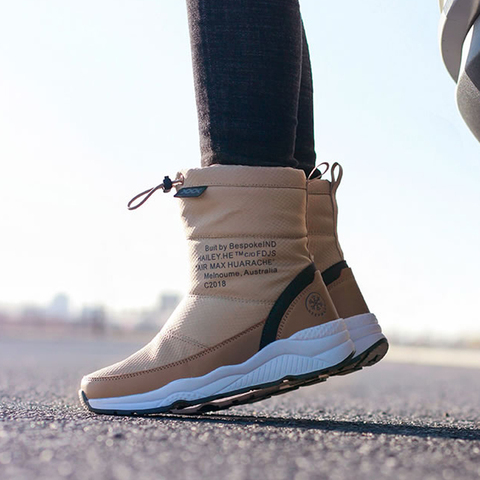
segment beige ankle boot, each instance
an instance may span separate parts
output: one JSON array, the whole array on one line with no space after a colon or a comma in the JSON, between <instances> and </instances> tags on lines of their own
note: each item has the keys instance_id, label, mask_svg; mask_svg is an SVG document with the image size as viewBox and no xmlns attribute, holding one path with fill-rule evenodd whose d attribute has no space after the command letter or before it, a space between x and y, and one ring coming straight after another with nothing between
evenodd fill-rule
<instances>
[{"instance_id":1,"label":"beige ankle boot","mask_svg":"<svg viewBox=\"0 0 480 480\"><path fill-rule=\"evenodd\" d=\"M213 166L182 172L174 183L188 241L191 269L189 292L157 336L145 347L125 360L85 376L81 382L80 398L86 407L97 413L120 414L164 412L281 384L287 379L311 381L337 370L354 356L354 347L344 322L340 319L320 275L313 264L307 248L306 209L306 183L303 171L285 168L230 166ZM167 177L161 187L167 192L173 185ZM156 189L144 193L147 199Z\"/></svg>"},{"instance_id":2,"label":"beige ankle boot","mask_svg":"<svg viewBox=\"0 0 480 480\"><path fill-rule=\"evenodd\" d=\"M384 357L388 349L388 343L374 314L370 312L356 281L352 271L347 265L338 239L337 226L338 207L336 197L336 193L343 175L343 168L336 162L331 169L331 181L320 178L311 179L307 181L308 198L307 203L307 215L308 247L320 272L340 317L344 318L351 337L355 344L356 354L349 364L341 369L337 374L344 374L376 363Z\"/></svg>"}]
</instances>

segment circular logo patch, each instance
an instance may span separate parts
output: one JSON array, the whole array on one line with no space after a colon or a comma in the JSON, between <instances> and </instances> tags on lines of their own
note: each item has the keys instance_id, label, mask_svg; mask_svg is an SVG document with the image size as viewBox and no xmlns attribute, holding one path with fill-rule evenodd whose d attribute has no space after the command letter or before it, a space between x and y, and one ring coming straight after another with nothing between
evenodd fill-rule
<instances>
[{"instance_id":1,"label":"circular logo patch","mask_svg":"<svg viewBox=\"0 0 480 480\"><path fill-rule=\"evenodd\" d=\"M323 316L326 312L327 308L320 294L316 292L311 292L307 297L305 301L305 305L308 312L314 316L318 317L319 316Z\"/></svg>"}]
</instances>

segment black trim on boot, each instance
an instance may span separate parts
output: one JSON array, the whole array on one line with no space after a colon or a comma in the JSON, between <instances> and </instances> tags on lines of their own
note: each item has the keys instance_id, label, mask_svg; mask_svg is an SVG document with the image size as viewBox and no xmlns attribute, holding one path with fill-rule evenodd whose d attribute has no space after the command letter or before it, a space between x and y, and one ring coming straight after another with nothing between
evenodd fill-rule
<instances>
[{"instance_id":1,"label":"black trim on boot","mask_svg":"<svg viewBox=\"0 0 480 480\"><path fill-rule=\"evenodd\" d=\"M343 269L348 268L347 262L343 260L333 265L327 269L322 273L322 278L326 286L330 285L332 283L339 278Z\"/></svg>"},{"instance_id":2,"label":"black trim on boot","mask_svg":"<svg viewBox=\"0 0 480 480\"><path fill-rule=\"evenodd\" d=\"M297 296L309 285L314 281L314 276L317 269L313 263L312 263L298 274L290 284L286 288L279 297L273 306L268 316L263 329L259 348L260 350L269 344L275 341L280 323L286 311Z\"/></svg>"}]
</instances>

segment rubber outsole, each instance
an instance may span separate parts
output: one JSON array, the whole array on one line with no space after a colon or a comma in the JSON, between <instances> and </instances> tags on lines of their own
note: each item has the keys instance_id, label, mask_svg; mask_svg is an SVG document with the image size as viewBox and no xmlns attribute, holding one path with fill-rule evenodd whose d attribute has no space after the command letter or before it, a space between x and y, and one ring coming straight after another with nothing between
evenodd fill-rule
<instances>
[{"instance_id":1,"label":"rubber outsole","mask_svg":"<svg viewBox=\"0 0 480 480\"><path fill-rule=\"evenodd\" d=\"M172 413L202 413L208 411L224 409L236 404L251 403L262 400L271 396L285 393L305 385L309 385L323 381L333 372L346 365L351 361L355 354L353 353L337 365L325 369L296 376L286 376L278 380L271 382L241 389L231 392L226 396L221 394L192 401L188 401L182 400L174 402L167 406L139 411L135 410L112 410L93 408L90 404L88 398L82 390L79 391L79 398L84 407L93 412L99 414L103 414L123 416L142 416L151 414ZM221 399L231 399L229 406L216 406L212 402ZM252 394L251 397L247 395L249 400L243 399L240 403L236 403L234 398L244 394ZM185 409L196 406L198 408L193 412L189 412ZM255 392L262 392L262 396L255 397ZM298 382L298 386L294 384ZM201 407L205 407L204 411Z\"/></svg>"},{"instance_id":2,"label":"rubber outsole","mask_svg":"<svg viewBox=\"0 0 480 480\"><path fill-rule=\"evenodd\" d=\"M385 356L388 351L389 345L387 339L381 339L369 348L364 352L356 356L351 360L350 364L340 369L335 373L330 376L337 376L344 375L358 371L366 367L372 366L380 361Z\"/></svg>"}]
</instances>

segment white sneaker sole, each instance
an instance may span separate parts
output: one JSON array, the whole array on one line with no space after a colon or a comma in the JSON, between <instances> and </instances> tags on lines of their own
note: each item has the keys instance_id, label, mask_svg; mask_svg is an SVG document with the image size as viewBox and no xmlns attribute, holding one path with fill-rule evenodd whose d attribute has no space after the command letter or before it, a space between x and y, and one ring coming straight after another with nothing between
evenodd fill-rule
<instances>
[{"instance_id":1,"label":"white sneaker sole","mask_svg":"<svg viewBox=\"0 0 480 480\"><path fill-rule=\"evenodd\" d=\"M356 351L344 321L341 319L300 331L286 339L278 340L268 345L242 364L223 366L201 377L178 379L158 389L140 394L108 398L88 399L82 391L79 392L82 402L91 410L98 413L119 414L139 414L167 412L176 409L234 395L253 390L281 384L285 379L305 380L307 383L311 379L325 375L350 359Z\"/></svg>"},{"instance_id":2,"label":"white sneaker sole","mask_svg":"<svg viewBox=\"0 0 480 480\"><path fill-rule=\"evenodd\" d=\"M361 369L365 367L373 365L382 359L386 354L389 348L388 341L383 333L381 328L375 315L371 313L365 313L344 319L350 335L350 336L355 345L356 353L350 362L332 375L344 375Z\"/></svg>"},{"instance_id":3,"label":"white sneaker sole","mask_svg":"<svg viewBox=\"0 0 480 480\"><path fill-rule=\"evenodd\" d=\"M351 338L354 343L356 352L354 356L337 367L329 370L328 374L306 378L293 378L270 387L259 389L217 400L207 401L197 405L172 411L181 414L196 414L221 410L234 406L254 403L274 396L290 392L304 386L326 381L328 376L345 375L360 370L364 367L373 365L382 359L388 351L388 343L374 314L368 313L346 318L345 322Z\"/></svg>"}]
</instances>

